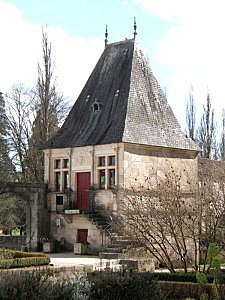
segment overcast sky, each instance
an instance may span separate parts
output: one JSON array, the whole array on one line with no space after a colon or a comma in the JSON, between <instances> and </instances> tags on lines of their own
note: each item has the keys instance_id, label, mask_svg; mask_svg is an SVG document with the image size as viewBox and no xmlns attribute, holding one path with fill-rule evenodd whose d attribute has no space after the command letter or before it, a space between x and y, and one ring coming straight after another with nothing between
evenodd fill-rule
<instances>
[{"instance_id":1,"label":"overcast sky","mask_svg":"<svg viewBox=\"0 0 225 300\"><path fill-rule=\"evenodd\" d=\"M133 37L133 17L136 16L138 29L137 41L144 50L149 60L150 65L163 90L166 90L168 101L182 126L184 125L185 106L192 84L194 89L195 99L199 108L206 99L207 89L211 95L213 104L216 109L218 120L225 102L224 88L225 52L224 32L225 28L224 7L224 0L81 0L0 0L0 90L4 93L8 92L13 84L23 83L26 87L34 85L37 77L37 65L41 55L41 27L48 25L49 39L52 43L52 54L55 61L55 74L58 80L58 88L74 103L104 48L104 39L105 25L108 24L109 42L113 42Z\"/></svg>"}]
</instances>

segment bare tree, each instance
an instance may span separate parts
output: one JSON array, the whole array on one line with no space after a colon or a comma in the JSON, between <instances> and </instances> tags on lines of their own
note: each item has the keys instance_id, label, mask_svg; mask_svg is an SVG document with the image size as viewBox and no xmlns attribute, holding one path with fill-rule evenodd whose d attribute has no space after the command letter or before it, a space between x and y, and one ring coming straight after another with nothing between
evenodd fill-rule
<instances>
[{"instance_id":1,"label":"bare tree","mask_svg":"<svg viewBox=\"0 0 225 300\"><path fill-rule=\"evenodd\" d=\"M220 141L220 147L219 145L220 151L220 157L224 162L225 158L225 110L223 110L222 117L222 129Z\"/></svg>"},{"instance_id":2,"label":"bare tree","mask_svg":"<svg viewBox=\"0 0 225 300\"><path fill-rule=\"evenodd\" d=\"M134 189L124 192L125 195L121 201L121 210L119 219L123 226L120 224L118 228L122 228L123 234L127 236L133 247L141 247L146 250L160 262L164 264L171 272L175 272L175 268L179 266L187 273L188 266L192 265L197 271L198 265L198 211L199 207L194 199L196 198L196 186L192 184L188 179L184 187L181 175L176 174L171 166L171 172L165 175L164 179L157 178L156 182L153 186L151 179L147 178L144 186L138 190Z\"/></svg>"},{"instance_id":3,"label":"bare tree","mask_svg":"<svg viewBox=\"0 0 225 300\"><path fill-rule=\"evenodd\" d=\"M19 180L26 180L27 174L27 164L26 164L28 152L29 143L29 139L31 132L31 124L32 112L30 104L29 92L21 85L16 85L12 87L12 91L5 96L6 102L6 119L7 125L8 143L13 163L15 167L16 173Z\"/></svg>"},{"instance_id":4,"label":"bare tree","mask_svg":"<svg viewBox=\"0 0 225 300\"><path fill-rule=\"evenodd\" d=\"M43 169L44 163L44 157L42 151L38 149L59 129L59 126L63 121L68 110L68 104L61 93L57 92L57 82L53 75L53 69L51 43L49 44L47 32L43 30L42 33L42 50L43 58L42 63L38 65L38 78L36 87L33 93L33 105L35 113L35 118L32 127L32 133L29 139L29 150L28 154L29 170L29 177L33 180L39 182L43 181L44 173Z\"/></svg>"},{"instance_id":5,"label":"bare tree","mask_svg":"<svg viewBox=\"0 0 225 300\"><path fill-rule=\"evenodd\" d=\"M196 127L196 112L194 99L193 92L193 86L189 95L189 99L186 103L186 125L187 129L186 129L188 137L189 137L194 141L195 141Z\"/></svg>"},{"instance_id":6,"label":"bare tree","mask_svg":"<svg viewBox=\"0 0 225 300\"><path fill-rule=\"evenodd\" d=\"M201 160L198 185L198 178L187 176L182 176L176 173L172 167L170 172L167 173L163 179L157 178L156 183L153 185L151 178L147 178L145 184L137 189L133 188L125 191L121 200L119 216L115 217L115 222L114 230L120 235L126 236L131 247L141 248L147 251L160 262L164 264L171 272L175 272L177 267L181 268L187 273L188 267L192 267L195 271L199 270L199 263L206 265L208 258L207 254L211 243L216 243L222 248L225 246L223 232L225 225L224 217L225 215L225 166L218 162L207 160ZM205 267L203 271L208 271Z\"/></svg>"},{"instance_id":7,"label":"bare tree","mask_svg":"<svg viewBox=\"0 0 225 300\"><path fill-rule=\"evenodd\" d=\"M202 159L199 162L199 186L198 201L200 209L201 225L200 237L201 260L205 267L207 260L207 251L211 243L216 243L221 249L224 248L225 244L224 230L225 226L225 166L224 162Z\"/></svg>"},{"instance_id":8,"label":"bare tree","mask_svg":"<svg viewBox=\"0 0 225 300\"><path fill-rule=\"evenodd\" d=\"M216 124L214 116L214 110L212 107L210 94L208 92L207 96L207 100L206 105L207 106L203 105L203 112L198 130L197 137L198 143L202 151L201 153L201 157L211 159L217 156L216 145L216 134L215 136L216 128Z\"/></svg>"}]
</instances>

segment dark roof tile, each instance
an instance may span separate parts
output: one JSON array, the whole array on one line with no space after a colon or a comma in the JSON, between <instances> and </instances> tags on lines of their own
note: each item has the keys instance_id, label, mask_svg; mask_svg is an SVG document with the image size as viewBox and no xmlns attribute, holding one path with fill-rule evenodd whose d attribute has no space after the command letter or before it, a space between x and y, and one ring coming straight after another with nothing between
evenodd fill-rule
<instances>
[{"instance_id":1,"label":"dark roof tile","mask_svg":"<svg viewBox=\"0 0 225 300\"><path fill-rule=\"evenodd\" d=\"M119 142L126 142L149 145L194 150L199 150L194 142L185 136L168 103L144 56L132 39L108 45L101 56L87 82L65 121L62 127L42 148L60 148L114 143Z\"/></svg>"}]
</instances>

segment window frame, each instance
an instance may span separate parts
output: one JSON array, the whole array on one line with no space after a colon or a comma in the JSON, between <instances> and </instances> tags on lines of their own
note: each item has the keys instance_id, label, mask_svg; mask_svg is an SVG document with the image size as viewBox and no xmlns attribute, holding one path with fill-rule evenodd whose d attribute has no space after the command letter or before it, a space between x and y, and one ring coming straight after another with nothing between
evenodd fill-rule
<instances>
[{"instance_id":1,"label":"window frame","mask_svg":"<svg viewBox=\"0 0 225 300\"><path fill-rule=\"evenodd\" d=\"M114 154L108 154L104 155L101 155L97 156L97 184L99 189L102 190L112 189L116 187L117 181L116 176L117 172L116 163L116 155ZM112 182L111 175L114 170L114 180L112 184ZM103 185L102 181L102 175L104 171L104 175L105 181Z\"/></svg>"},{"instance_id":2,"label":"window frame","mask_svg":"<svg viewBox=\"0 0 225 300\"><path fill-rule=\"evenodd\" d=\"M54 186L54 190L58 192L60 191L64 191L70 188L70 162L69 158L54 158L53 163L53 172Z\"/></svg>"}]
</instances>

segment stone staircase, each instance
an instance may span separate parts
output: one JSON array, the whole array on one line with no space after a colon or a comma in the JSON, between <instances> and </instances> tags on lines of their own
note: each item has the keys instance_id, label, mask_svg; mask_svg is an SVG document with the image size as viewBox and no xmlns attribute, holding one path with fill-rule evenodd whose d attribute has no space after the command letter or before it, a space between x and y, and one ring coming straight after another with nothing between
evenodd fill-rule
<instances>
[{"instance_id":1,"label":"stone staircase","mask_svg":"<svg viewBox=\"0 0 225 300\"><path fill-rule=\"evenodd\" d=\"M99 257L103 259L119 259L123 258L124 254L124 251L128 242L128 240L126 237L117 235L116 233L112 232L111 223L111 219L108 214L104 214L104 211L100 208L96 208L93 210L86 210L82 212L83 217L84 216L95 225L99 229L100 229L102 234L105 239L107 238L108 242L102 243L107 245L103 246L103 250L99 253Z\"/></svg>"},{"instance_id":2,"label":"stone staircase","mask_svg":"<svg viewBox=\"0 0 225 300\"><path fill-rule=\"evenodd\" d=\"M105 215L99 210L95 209L97 210L86 210L82 212L83 217L84 216L95 225L96 225L97 228L103 231L107 228L111 227L110 226L110 220L109 216ZM111 232L107 233L110 234L110 233Z\"/></svg>"},{"instance_id":3,"label":"stone staircase","mask_svg":"<svg viewBox=\"0 0 225 300\"><path fill-rule=\"evenodd\" d=\"M116 233L112 233L111 236L111 244L109 244L103 249L105 250L99 253L99 257L102 259L120 259L124 258L124 253L126 248L129 241L126 237L117 235Z\"/></svg>"}]
</instances>

